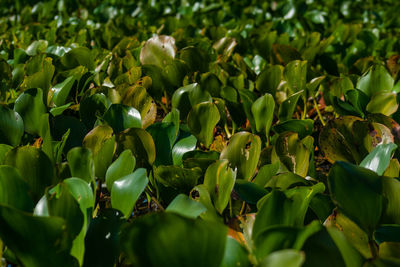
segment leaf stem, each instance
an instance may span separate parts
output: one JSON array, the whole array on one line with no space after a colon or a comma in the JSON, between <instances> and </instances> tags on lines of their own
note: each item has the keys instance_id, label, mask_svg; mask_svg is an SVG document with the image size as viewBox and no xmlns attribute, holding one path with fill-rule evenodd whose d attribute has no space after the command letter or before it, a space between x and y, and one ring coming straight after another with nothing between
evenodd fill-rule
<instances>
[{"instance_id":1,"label":"leaf stem","mask_svg":"<svg viewBox=\"0 0 400 267\"><path fill-rule=\"evenodd\" d=\"M378 248L376 242L372 239L370 238L368 242L369 248L371 252L373 259L377 258L378 256Z\"/></svg>"},{"instance_id":2,"label":"leaf stem","mask_svg":"<svg viewBox=\"0 0 400 267\"><path fill-rule=\"evenodd\" d=\"M322 125L325 126L326 124L323 118L321 113L320 112L318 105L314 96L312 96L313 100L313 103L317 112L317 113Z\"/></svg>"}]
</instances>

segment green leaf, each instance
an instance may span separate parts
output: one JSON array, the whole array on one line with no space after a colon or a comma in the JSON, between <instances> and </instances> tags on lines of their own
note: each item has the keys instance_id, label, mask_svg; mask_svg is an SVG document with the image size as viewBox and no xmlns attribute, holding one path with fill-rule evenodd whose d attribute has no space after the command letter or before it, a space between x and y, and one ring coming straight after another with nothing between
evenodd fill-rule
<instances>
[{"instance_id":1,"label":"green leaf","mask_svg":"<svg viewBox=\"0 0 400 267\"><path fill-rule=\"evenodd\" d=\"M60 58L61 64L65 66L68 69L72 69L79 66L83 66L90 70L94 70L95 69L95 65L94 58L92 54L90 49L82 46L83 47L79 47L73 48L65 54Z\"/></svg>"},{"instance_id":2,"label":"green leaf","mask_svg":"<svg viewBox=\"0 0 400 267\"><path fill-rule=\"evenodd\" d=\"M4 144L0 144L0 165L2 165L8 151L9 151L14 147Z\"/></svg>"},{"instance_id":3,"label":"green leaf","mask_svg":"<svg viewBox=\"0 0 400 267\"><path fill-rule=\"evenodd\" d=\"M188 218L195 219L208 209L200 202L198 202L194 200L183 194L179 194L179 195L175 197L173 201L170 203L166 209L167 212L172 212Z\"/></svg>"},{"instance_id":4,"label":"green leaf","mask_svg":"<svg viewBox=\"0 0 400 267\"><path fill-rule=\"evenodd\" d=\"M399 105L397 101L397 94L393 92L389 92L383 91L372 95L371 99L367 106L366 105L366 110L371 113L380 113L389 116L395 113L398 109Z\"/></svg>"},{"instance_id":5,"label":"green leaf","mask_svg":"<svg viewBox=\"0 0 400 267\"><path fill-rule=\"evenodd\" d=\"M117 136L117 152L118 154L122 153L125 149L130 149L132 153L136 160L136 167L146 167L150 166L154 163L156 156L156 151L154 142L152 137L149 133L142 129L138 128L132 128L118 135Z\"/></svg>"},{"instance_id":6,"label":"green leaf","mask_svg":"<svg viewBox=\"0 0 400 267\"><path fill-rule=\"evenodd\" d=\"M178 140L175 144L172 149L172 154L173 164L179 166L183 165L182 164L182 160L183 156L186 152L192 151L196 149L197 140L195 136L191 135L189 135Z\"/></svg>"},{"instance_id":7,"label":"green leaf","mask_svg":"<svg viewBox=\"0 0 400 267\"><path fill-rule=\"evenodd\" d=\"M44 40L37 40L35 41L34 41L29 45L25 51L28 56L34 56L41 53L45 52L48 45L48 41Z\"/></svg>"},{"instance_id":8,"label":"green leaf","mask_svg":"<svg viewBox=\"0 0 400 267\"><path fill-rule=\"evenodd\" d=\"M348 217L353 220L364 230L371 236L373 232L378 225L381 217L383 207L382 184L381 178L375 173L367 169L344 162L336 162L332 167L329 173L328 182L333 201L344 213Z\"/></svg>"},{"instance_id":9,"label":"green leaf","mask_svg":"<svg viewBox=\"0 0 400 267\"><path fill-rule=\"evenodd\" d=\"M275 104L273 96L267 93L256 100L252 105L251 110L253 114L256 126L257 131L259 132L263 132L267 137L268 139L269 135L270 127L271 127L273 119Z\"/></svg>"},{"instance_id":10,"label":"green leaf","mask_svg":"<svg viewBox=\"0 0 400 267\"><path fill-rule=\"evenodd\" d=\"M265 187L278 188L284 190L295 185L308 185L308 182L302 177L291 172L283 172L285 173L280 173L272 177L271 178L264 186Z\"/></svg>"},{"instance_id":11,"label":"green leaf","mask_svg":"<svg viewBox=\"0 0 400 267\"><path fill-rule=\"evenodd\" d=\"M345 237L358 252L365 258L371 258L372 256L369 244L368 243L369 238L367 234L354 222L347 217L341 212L335 211L332 215L328 217L324 224L328 227L335 227L344 234Z\"/></svg>"},{"instance_id":12,"label":"green leaf","mask_svg":"<svg viewBox=\"0 0 400 267\"><path fill-rule=\"evenodd\" d=\"M228 267L235 266L248 267L252 266L249 259L249 255L246 249L241 245L233 238L229 236L227 236L226 244L225 249L224 256L221 265L218 267Z\"/></svg>"},{"instance_id":13,"label":"green leaf","mask_svg":"<svg viewBox=\"0 0 400 267\"><path fill-rule=\"evenodd\" d=\"M165 213L153 214L141 217L135 220L135 222L124 229L122 244L124 251L133 264L140 266L146 266L150 267L154 266L172 266L177 267L190 266L195 267L199 266L219 267L223 257L226 240L227 228L221 224L214 223L201 220L193 220L176 215L172 213L167 212Z\"/></svg>"},{"instance_id":14,"label":"green leaf","mask_svg":"<svg viewBox=\"0 0 400 267\"><path fill-rule=\"evenodd\" d=\"M275 190L268 194L258 201L257 205L259 209L253 228L253 239L256 239L259 234L269 227L275 225L298 226L303 226L306 213L310 202L315 194L321 193L325 190L325 186L321 182L310 187L304 186L286 190L283 192Z\"/></svg>"},{"instance_id":15,"label":"green leaf","mask_svg":"<svg viewBox=\"0 0 400 267\"><path fill-rule=\"evenodd\" d=\"M202 143L208 148L211 144L213 140L213 134L214 128L219 121L220 117L219 111L215 104L211 103L200 103L193 107L189 114L187 119L188 121L188 125L192 134Z\"/></svg>"},{"instance_id":16,"label":"green leaf","mask_svg":"<svg viewBox=\"0 0 400 267\"><path fill-rule=\"evenodd\" d=\"M332 227L327 227L326 229L335 244L340 251L341 254L346 264L346 266L361 266L364 260L360 253L353 247L351 243L347 240L345 236L341 231L336 228Z\"/></svg>"},{"instance_id":17,"label":"green leaf","mask_svg":"<svg viewBox=\"0 0 400 267\"><path fill-rule=\"evenodd\" d=\"M67 232L70 238L74 240L73 245L71 251L71 255L77 258L80 263L82 263L83 257L83 252L82 250L84 241L83 236L79 236L83 229L86 214L83 213L80 207L77 199L71 194L69 190L65 184L61 183L47 192L46 194L48 213L51 216L55 216L63 218L66 222Z\"/></svg>"},{"instance_id":18,"label":"green leaf","mask_svg":"<svg viewBox=\"0 0 400 267\"><path fill-rule=\"evenodd\" d=\"M306 85L307 65L307 61L294 60L287 64L284 70L283 74L284 78L292 92L292 94L306 89Z\"/></svg>"},{"instance_id":19,"label":"green leaf","mask_svg":"<svg viewBox=\"0 0 400 267\"><path fill-rule=\"evenodd\" d=\"M40 120L42 115L47 111L45 106L43 102L43 93L41 89L34 88L36 89L31 89L27 90L18 97L15 102L14 106L14 110L22 117L25 131L31 134L40 135Z\"/></svg>"},{"instance_id":20,"label":"green leaf","mask_svg":"<svg viewBox=\"0 0 400 267\"><path fill-rule=\"evenodd\" d=\"M173 93L171 101L172 107L178 109L180 113L180 118L187 118L188 114L194 105L204 102L212 102L211 96L209 92L201 88L199 84L194 83L185 86L178 89Z\"/></svg>"},{"instance_id":21,"label":"green leaf","mask_svg":"<svg viewBox=\"0 0 400 267\"><path fill-rule=\"evenodd\" d=\"M294 120L288 120L284 122L278 124L273 127L273 130L277 132L278 134L282 133L286 131L289 131L298 133L300 139L312 134L314 126L314 121L310 119L301 120L297 120L293 119Z\"/></svg>"},{"instance_id":22,"label":"green leaf","mask_svg":"<svg viewBox=\"0 0 400 267\"><path fill-rule=\"evenodd\" d=\"M16 112L6 107L0 105L0 143L8 144L15 147L19 145L21 139L24 132L24 124L22 119L20 115Z\"/></svg>"},{"instance_id":23,"label":"green leaf","mask_svg":"<svg viewBox=\"0 0 400 267\"><path fill-rule=\"evenodd\" d=\"M196 167L191 169L174 166L158 166L154 171L154 178L165 186L172 188L180 193L189 193L192 188L197 185L198 179L202 176L202 172L200 168Z\"/></svg>"},{"instance_id":24,"label":"green leaf","mask_svg":"<svg viewBox=\"0 0 400 267\"><path fill-rule=\"evenodd\" d=\"M0 165L0 204L13 207L17 209L22 210L30 213L33 209L34 204L32 200L28 194L29 190L29 186L21 177L17 169L11 166Z\"/></svg>"},{"instance_id":25,"label":"green leaf","mask_svg":"<svg viewBox=\"0 0 400 267\"><path fill-rule=\"evenodd\" d=\"M129 218L137 201L149 182L145 168L140 168L136 170L136 171L121 178L120 178L113 183L111 191L111 203L112 207L119 210L124 214L125 218Z\"/></svg>"},{"instance_id":26,"label":"green leaf","mask_svg":"<svg viewBox=\"0 0 400 267\"><path fill-rule=\"evenodd\" d=\"M67 159L70 171L72 176L80 178L84 180L88 183L93 182L95 174L95 169L92 152L88 148L80 147L76 147L72 149L67 153Z\"/></svg>"},{"instance_id":27,"label":"green leaf","mask_svg":"<svg viewBox=\"0 0 400 267\"><path fill-rule=\"evenodd\" d=\"M13 166L18 170L21 175L22 179L26 181L30 187L30 193L33 199L36 201L43 195L47 186L53 185L56 183L57 179L55 175L55 170L53 164L44 152L37 148L28 146L15 148L7 153L4 163L7 165Z\"/></svg>"},{"instance_id":28,"label":"green leaf","mask_svg":"<svg viewBox=\"0 0 400 267\"><path fill-rule=\"evenodd\" d=\"M280 84L283 77L283 67L279 65L273 65L265 69L257 76L256 83L256 87L260 92L264 93L268 93L272 95L276 95L275 94L279 85Z\"/></svg>"},{"instance_id":29,"label":"green leaf","mask_svg":"<svg viewBox=\"0 0 400 267\"><path fill-rule=\"evenodd\" d=\"M241 199L250 204L256 205L259 200L267 194L269 193L269 191L263 188L263 187L252 182L247 181L239 179L235 181L235 184L234 189Z\"/></svg>"},{"instance_id":30,"label":"green leaf","mask_svg":"<svg viewBox=\"0 0 400 267\"><path fill-rule=\"evenodd\" d=\"M172 156L171 152L177 136L176 133L176 125L172 123L155 123L151 125L145 130L152 135L155 144L156 152L156 159L154 163L156 166L161 165L172 165Z\"/></svg>"},{"instance_id":31,"label":"green leaf","mask_svg":"<svg viewBox=\"0 0 400 267\"><path fill-rule=\"evenodd\" d=\"M126 129L131 128L141 128L142 126L141 117L139 112L135 108L127 106L120 104L112 104L109 108L104 114L103 118L113 129L116 134Z\"/></svg>"},{"instance_id":32,"label":"green leaf","mask_svg":"<svg viewBox=\"0 0 400 267\"><path fill-rule=\"evenodd\" d=\"M278 111L279 116L278 116L280 121L283 122L291 119L297 105L298 100L300 97L304 92L305 91L300 91L298 92L293 94L285 100L282 103L279 107L279 113Z\"/></svg>"},{"instance_id":33,"label":"green leaf","mask_svg":"<svg viewBox=\"0 0 400 267\"><path fill-rule=\"evenodd\" d=\"M228 204L235 183L236 177L236 172L234 171L228 166L229 162L228 160L219 160L208 167L204 177L204 184L209 192L212 200L217 211L218 211L221 215Z\"/></svg>"},{"instance_id":34,"label":"green leaf","mask_svg":"<svg viewBox=\"0 0 400 267\"><path fill-rule=\"evenodd\" d=\"M77 79L73 76L70 76L61 83L60 83L56 85L52 88L53 94L53 102L54 102L56 106L60 106L64 105L69 94L76 80Z\"/></svg>"},{"instance_id":35,"label":"green leaf","mask_svg":"<svg viewBox=\"0 0 400 267\"><path fill-rule=\"evenodd\" d=\"M22 89L40 88L43 92L43 99L46 104L46 102L48 93L51 86L51 82L55 71L55 68L52 63L52 58L48 57L44 58L44 54L38 55L32 58L31 61L26 63L26 69L28 76L25 77L21 85L20 85Z\"/></svg>"},{"instance_id":36,"label":"green leaf","mask_svg":"<svg viewBox=\"0 0 400 267\"><path fill-rule=\"evenodd\" d=\"M133 172L134 169L136 164L136 160L131 151L127 149L122 152L119 156L108 168L105 177L106 184L109 191L110 192L115 181Z\"/></svg>"},{"instance_id":37,"label":"green leaf","mask_svg":"<svg viewBox=\"0 0 400 267\"><path fill-rule=\"evenodd\" d=\"M377 146L369 153L367 157L366 156L360 164L360 166L371 170L375 172L379 175L383 175L383 174L389 165L393 152L397 149L397 145L393 143L388 143L390 144L381 144Z\"/></svg>"},{"instance_id":38,"label":"green leaf","mask_svg":"<svg viewBox=\"0 0 400 267\"><path fill-rule=\"evenodd\" d=\"M303 140L298 140L298 133L288 132L284 132L279 135L276 141L275 148L276 153L281 161L286 167L290 171L294 172L294 173L303 177L306 177L309 168L311 152L303 142Z\"/></svg>"},{"instance_id":39,"label":"green leaf","mask_svg":"<svg viewBox=\"0 0 400 267\"><path fill-rule=\"evenodd\" d=\"M93 195L93 191L90 184L78 178L69 178L62 181L66 186L66 188L69 192L79 204L79 206L84 216L84 221L81 230L79 234L75 239L71 251L71 255L74 255L82 266L85 249L85 237L87 229L88 224L91 220L93 209L94 209L95 199Z\"/></svg>"},{"instance_id":40,"label":"green leaf","mask_svg":"<svg viewBox=\"0 0 400 267\"><path fill-rule=\"evenodd\" d=\"M395 82L384 66L380 65L374 65L358 80L357 84L357 88L364 92L368 96L370 97L376 93L382 91L391 91Z\"/></svg>"},{"instance_id":41,"label":"green leaf","mask_svg":"<svg viewBox=\"0 0 400 267\"><path fill-rule=\"evenodd\" d=\"M259 168L257 175L252 182L262 187L265 187L266 183L275 175L276 175L279 169L281 163L277 162L272 164L267 164Z\"/></svg>"},{"instance_id":42,"label":"green leaf","mask_svg":"<svg viewBox=\"0 0 400 267\"><path fill-rule=\"evenodd\" d=\"M162 68L164 67L174 59L177 49L175 45L175 39L172 37L164 35L159 36L155 36L146 41L145 45L142 48L140 52L140 61L142 65L149 64L153 64L158 66Z\"/></svg>"},{"instance_id":43,"label":"green leaf","mask_svg":"<svg viewBox=\"0 0 400 267\"><path fill-rule=\"evenodd\" d=\"M101 125L103 126L98 126L91 130L85 137L83 141L83 146L90 149L92 152L95 169L95 176L101 179L105 178L105 174L108 167L111 164L115 149L115 136L113 136L113 132L112 128L106 125Z\"/></svg>"},{"instance_id":44,"label":"green leaf","mask_svg":"<svg viewBox=\"0 0 400 267\"><path fill-rule=\"evenodd\" d=\"M301 267L305 261L305 257L304 253L301 252L296 250L291 249L287 249L285 250L277 251L272 253L261 262L258 266L261 267L278 267L282 266L289 267Z\"/></svg>"},{"instance_id":45,"label":"green leaf","mask_svg":"<svg viewBox=\"0 0 400 267\"><path fill-rule=\"evenodd\" d=\"M223 150L220 155L220 159L228 159L232 166L238 168L238 178L249 180L251 179L257 167L257 166L261 151L261 141L259 137L250 133L246 132L240 132L233 135L230 140L229 144Z\"/></svg>"},{"instance_id":46,"label":"green leaf","mask_svg":"<svg viewBox=\"0 0 400 267\"><path fill-rule=\"evenodd\" d=\"M400 181L396 178L382 177L382 186L383 186L382 190L383 196L385 200L384 202L382 218L381 223L392 224L400 224L400 212L399 208L400 202L400 197L398 193L400 189Z\"/></svg>"},{"instance_id":47,"label":"green leaf","mask_svg":"<svg viewBox=\"0 0 400 267\"><path fill-rule=\"evenodd\" d=\"M0 227L3 231L0 231L0 238L9 249L14 253L17 258L24 266L41 267L47 267L56 266L64 267L80 266L75 258L70 255L70 250L73 242L68 238L66 221L59 217L39 217L23 212L11 207L0 205Z\"/></svg>"},{"instance_id":48,"label":"green leaf","mask_svg":"<svg viewBox=\"0 0 400 267\"><path fill-rule=\"evenodd\" d=\"M55 117L60 115L74 103L72 102L70 102L66 104L59 107L57 107L51 108L49 112Z\"/></svg>"}]
</instances>

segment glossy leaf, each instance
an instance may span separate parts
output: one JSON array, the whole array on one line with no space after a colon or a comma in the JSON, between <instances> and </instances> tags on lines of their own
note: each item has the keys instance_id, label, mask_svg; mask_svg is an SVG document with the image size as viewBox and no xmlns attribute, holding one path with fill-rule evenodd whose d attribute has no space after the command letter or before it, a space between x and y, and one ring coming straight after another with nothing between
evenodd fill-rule
<instances>
[{"instance_id":1,"label":"glossy leaf","mask_svg":"<svg viewBox=\"0 0 400 267\"><path fill-rule=\"evenodd\" d=\"M196 149L197 140L195 136L191 135L184 137L176 142L172 149L172 154L173 164L176 165L180 166L182 164L182 160L183 156L186 152L192 151Z\"/></svg>"},{"instance_id":2,"label":"glossy leaf","mask_svg":"<svg viewBox=\"0 0 400 267\"><path fill-rule=\"evenodd\" d=\"M175 197L173 201L169 204L166 210L168 212L172 212L188 218L195 219L201 214L207 210L205 206L199 202L196 201L183 194L179 194L179 195Z\"/></svg>"},{"instance_id":3,"label":"glossy leaf","mask_svg":"<svg viewBox=\"0 0 400 267\"><path fill-rule=\"evenodd\" d=\"M391 91L394 84L394 81L383 65L375 65L370 68L358 81L357 88L364 92L364 93L370 97L376 93L382 91Z\"/></svg>"},{"instance_id":4,"label":"glossy leaf","mask_svg":"<svg viewBox=\"0 0 400 267\"><path fill-rule=\"evenodd\" d=\"M382 144L375 147L368 156L364 158L362 162L361 161L360 166L371 170L376 172L379 175L383 175L383 174L389 165L390 161L391 158L394 151L397 147L397 145L392 143L388 143L390 144Z\"/></svg>"},{"instance_id":5,"label":"glossy leaf","mask_svg":"<svg viewBox=\"0 0 400 267\"><path fill-rule=\"evenodd\" d=\"M124 150L119 156L108 168L105 177L106 184L108 189L110 193L111 192L113 184L115 181L133 172L134 169L136 164L136 160L131 151L129 150Z\"/></svg>"},{"instance_id":6,"label":"glossy leaf","mask_svg":"<svg viewBox=\"0 0 400 267\"><path fill-rule=\"evenodd\" d=\"M136 169L136 171L121 178L120 178L113 183L111 191L111 204L114 209L118 209L124 214L125 218L130 218L131 214L136 202L142 193L145 189L147 185L149 180L148 181L146 170L142 168Z\"/></svg>"},{"instance_id":7,"label":"glossy leaf","mask_svg":"<svg viewBox=\"0 0 400 267\"><path fill-rule=\"evenodd\" d=\"M15 146L19 145L22 136L24 132L24 124L22 119L20 115L16 112L4 106L0 106L0 142L3 143L8 144L15 147Z\"/></svg>"},{"instance_id":8,"label":"glossy leaf","mask_svg":"<svg viewBox=\"0 0 400 267\"><path fill-rule=\"evenodd\" d=\"M60 83L56 85L52 88L53 93L53 97L52 99L54 103L56 106L60 106L64 105L69 94L76 80L74 76L70 76L61 83Z\"/></svg>"},{"instance_id":9,"label":"glossy leaf","mask_svg":"<svg viewBox=\"0 0 400 267\"><path fill-rule=\"evenodd\" d=\"M43 102L43 93L41 89L36 89L31 89L27 90L19 96L16 100L14 105L14 109L22 118L25 130L27 132L31 134L40 135L40 120L42 115L47 111L45 106Z\"/></svg>"},{"instance_id":10,"label":"glossy leaf","mask_svg":"<svg viewBox=\"0 0 400 267\"><path fill-rule=\"evenodd\" d=\"M116 134L126 129L131 128L141 128L142 126L141 117L139 112L134 108L120 104L112 104L109 108L104 114L103 118L113 129Z\"/></svg>"}]
</instances>

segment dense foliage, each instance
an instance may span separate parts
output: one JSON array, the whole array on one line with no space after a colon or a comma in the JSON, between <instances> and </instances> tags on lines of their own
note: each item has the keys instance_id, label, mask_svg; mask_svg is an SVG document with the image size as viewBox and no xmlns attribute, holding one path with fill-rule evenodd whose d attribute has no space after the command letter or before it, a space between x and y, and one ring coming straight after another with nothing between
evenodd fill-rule
<instances>
[{"instance_id":1,"label":"dense foliage","mask_svg":"<svg viewBox=\"0 0 400 267\"><path fill-rule=\"evenodd\" d=\"M176 267L283 266L400 266L400 183L399 176L400 112L398 106L400 99L400 2L395 0L377 1L317 0L245 1L173 0L168 1L88 0L37 1L33 0L1 0L0 5L0 260L12 266L172 266Z\"/></svg>"}]
</instances>

